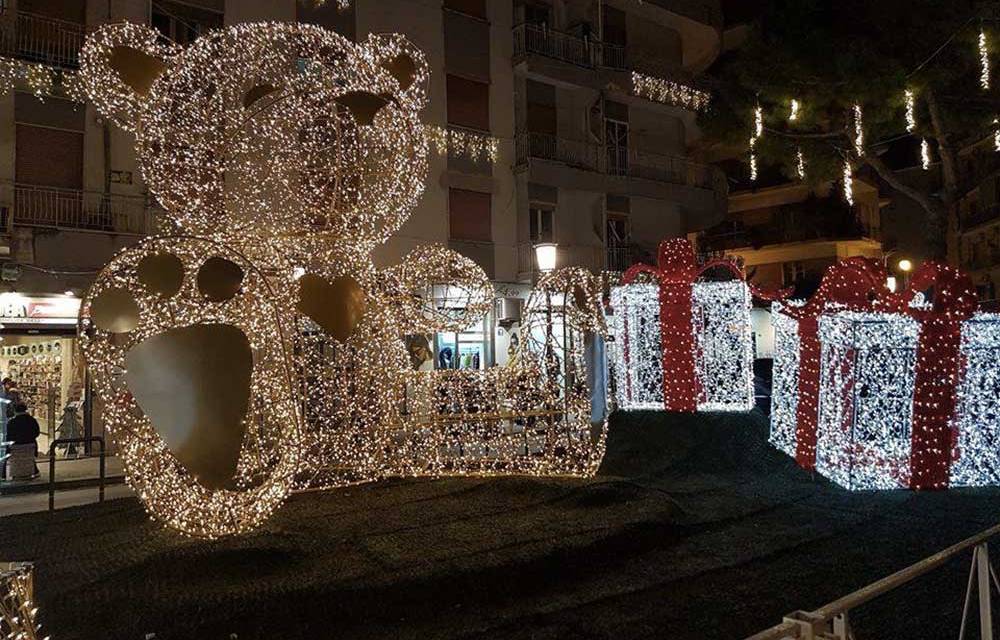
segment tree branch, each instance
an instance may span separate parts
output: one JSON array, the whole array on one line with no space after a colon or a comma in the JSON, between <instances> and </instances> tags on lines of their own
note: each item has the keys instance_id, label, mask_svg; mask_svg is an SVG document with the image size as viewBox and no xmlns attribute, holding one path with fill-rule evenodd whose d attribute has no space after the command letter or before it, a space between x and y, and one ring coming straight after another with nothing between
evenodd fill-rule
<instances>
[{"instance_id":1,"label":"tree branch","mask_svg":"<svg viewBox=\"0 0 1000 640\"><path fill-rule=\"evenodd\" d=\"M958 169L954 151L951 144L950 137L947 131L934 90L927 86L925 93L935 137L938 143L938 149L941 159L945 196L945 203L950 206L957 198L958 186Z\"/></svg>"},{"instance_id":2,"label":"tree branch","mask_svg":"<svg viewBox=\"0 0 1000 640\"><path fill-rule=\"evenodd\" d=\"M879 158L872 154L867 154L860 160L873 168L876 172L890 187L913 200L926 212L926 221L925 225L929 252L931 258L943 258L946 251L946 243L945 239L947 208L933 199L927 194L902 182L896 174Z\"/></svg>"},{"instance_id":3,"label":"tree branch","mask_svg":"<svg viewBox=\"0 0 1000 640\"><path fill-rule=\"evenodd\" d=\"M772 133L780 137L795 139L831 139L840 138L845 136L845 130L817 133L797 133L779 130L766 127L764 129L767 133Z\"/></svg>"}]
</instances>

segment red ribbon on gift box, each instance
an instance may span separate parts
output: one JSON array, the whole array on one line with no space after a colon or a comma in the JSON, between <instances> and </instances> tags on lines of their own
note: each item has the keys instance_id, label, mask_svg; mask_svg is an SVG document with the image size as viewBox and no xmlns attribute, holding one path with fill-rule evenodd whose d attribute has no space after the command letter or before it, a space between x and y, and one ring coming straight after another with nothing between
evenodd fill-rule
<instances>
[{"instance_id":1,"label":"red ribbon on gift box","mask_svg":"<svg viewBox=\"0 0 1000 640\"><path fill-rule=\"evenodd\" d=\"M815 470L820 376L820 343L818 337L818 318L832 304L837 304L839 309L855 311L871 311L875 300L888 295L884 268L876 261L863 257L852 257L837 262L828 268L815 294L802 307L786 306L782 312L798 322L799 350L798 400L796 415L796 461L803 469Z\"/></svg>"},{"instance_id":2,"label":"red ribbon on gift box","mask_svg":"<svg viewBox=\"0 0 1000 640\"><path fill-rule=\"evenodd\" d=\"M736 279L746 281L744 271L730 259L717 259L698 265L694 250L689 241L680 237L662 241L658 247L657 267L644 264L633 265L623 274L622 285L633 283L642 273L650 276L659 286L659 316L663 375L662 379L665 410L694 412L701 392L695 366L695 339L692 323L692 291L694 283L708 271L718 267L727 271ZM764 300L776 300L787 296L791 291L766 292L748 283L753 295Z\"/></svg>"},{"instance_id":3,"label":"red ribbon on gift box","mask_svg":"<svg viewBox=\"0 0 1000 640\"><path fill-rule=\"evenodd\" d=\"M898 294L886 296L880 303L881 310L908 314L921 324L917 348L912 417L909 487L913 489L940 489L948 486L952 453L957 441L952 425L961 368L961 324L973 314L977 307L977 296L971 279L956 268L937 262L927 262L916 271L906 290ZM924 294L925 305L912 304L918 294Z\"/></svg>"}]
</instances>

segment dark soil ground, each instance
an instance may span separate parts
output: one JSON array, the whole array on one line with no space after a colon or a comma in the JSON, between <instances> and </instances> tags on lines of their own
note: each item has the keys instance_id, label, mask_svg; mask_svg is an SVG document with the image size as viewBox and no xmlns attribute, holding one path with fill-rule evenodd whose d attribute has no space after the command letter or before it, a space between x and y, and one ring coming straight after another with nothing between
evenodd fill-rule
<instances>
[{"instance_id":1,"label":"dark soil ground","mask_svg":"<svg viewBox=\"0 0 1000 640\"><path fill-rule=\"evenodd\" d=\"M636 638L685 639L741 638L780 621L786 612L817 607L997 522L1000 517L1000 490L961 490L917 494L908 492L848 493L802 471L766 444L766 425L762 416L638 414L613 417L608 454L599 476L591 480L505 478L391 481L343 490L295 495L261 531L246 538L210 543L184 539L150 522L137 501L130 499L48 513L12 517L0 520L0 560L35 560L42 621L55 640L141 640L153 632L157 639L211 640L363 638L548 639ZM853 622L860 638L955 638L970 559L966 557L858 610Z\"/></svg>"}]
</instances>

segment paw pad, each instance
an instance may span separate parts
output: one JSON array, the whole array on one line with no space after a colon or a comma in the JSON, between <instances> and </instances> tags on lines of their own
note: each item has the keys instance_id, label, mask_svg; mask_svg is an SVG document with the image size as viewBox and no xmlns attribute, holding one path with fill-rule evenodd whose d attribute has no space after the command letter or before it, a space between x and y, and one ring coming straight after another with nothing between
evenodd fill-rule
<instances>
[{"instance_id":1,"label":"paw pad","mask_svg":"<svg viewBox=\"0 0 1000 640\"><path fill-rule=\"evenodd\" d=\"M290 337L283 331L288 324L266 277L242 256L215 242L187 237L150 238L115 257L99 275L81 307L81 346L101 396L106 399L105 422L119 444L129 480L152 514L181 531L203 537L216 537L245 531L259 524L288 494L300 465L301 434L290 374Z\"/></svg>"}]
</instances>

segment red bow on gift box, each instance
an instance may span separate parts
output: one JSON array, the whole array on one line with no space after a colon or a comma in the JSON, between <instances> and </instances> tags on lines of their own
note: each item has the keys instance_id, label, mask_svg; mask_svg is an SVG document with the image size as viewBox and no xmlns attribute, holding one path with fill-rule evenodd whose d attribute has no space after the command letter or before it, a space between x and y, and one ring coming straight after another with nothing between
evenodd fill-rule
<instances>
[{"instance_id":1,"label":"red bow on gift box","mask_svg":"<svg viewBox=\"0 0 1000 640\"><path fill-rule=\"evenodd\" d=\"M644 264L633 265L623 274L622 285L631 284L641 273L650 275L659 284L659 317L663 375L662 379L664 405L668 411L696 412L700 389L695 366L695 339L692 323L692 291L694 283L706 272L714 268L722 268L730 272L735 279L745 281L745 273L730 259L716 259L699 266L692 246L685 238L663 240L658 247L657 267ZM763 300L773 300L786 297L791 291L765 292L748 283L753 295Z\"/></svg>"},{"instance_id":2,"label":"red bow on gift box","mask_svg":"<svg viewBox=\"0 0 1000 640\"><path fill-rule=\"evenodd\" d=\"M961 356L960 350L962 323L973 315L977 307L977 297L971 278L957 269L937 262L927 262L915 273L906 290L898 294L888 295L878 302L881 310L908 314L921 324L917 349L912 416L909 486L913 489L935 489L948 487L953 448L957 440L951 425L956 403L956 392L960 376ZM924 294L924 304L916 300L918 294Z\"/></svg>"},{"instance_id":3,"label":"red bow on gift box","mask_svg":"<svg viewBox=\"0 0 1000 640\"><path fill-rule=\"evenodd\" d=\"M818 335L818 318L831 305L837 305L839 309L854 311L872 311L875 300L888 295L885 272L882 266L873 260L862 257L852 257L837 262L828 268L815 294L802 306L787 306L781 311L798 322L799 350L798 398L796 414L796 461L803 469L815 470L816 454L821 350Z\"/></svg>"}]
</instances>

